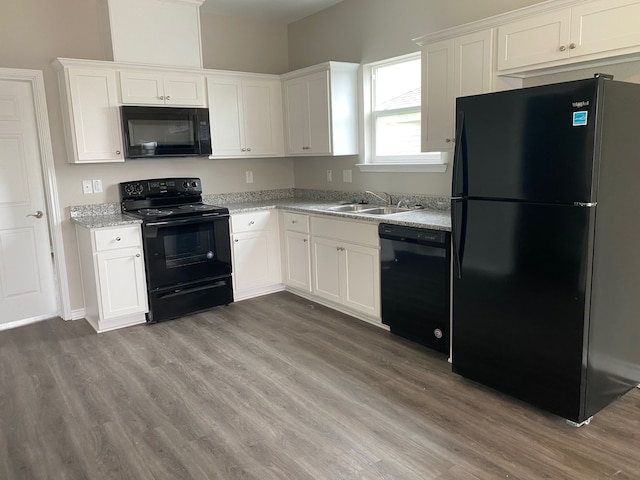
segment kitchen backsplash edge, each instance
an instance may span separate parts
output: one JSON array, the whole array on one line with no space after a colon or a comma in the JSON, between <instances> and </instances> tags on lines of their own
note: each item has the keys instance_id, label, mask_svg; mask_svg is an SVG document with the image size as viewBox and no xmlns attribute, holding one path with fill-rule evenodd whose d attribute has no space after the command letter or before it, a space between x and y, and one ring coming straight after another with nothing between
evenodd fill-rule
<instances>
[{"instance_id":1,"label":"kitchen backsplash edge","mask_svg":"<svg viewBox=\"0 0 640 480\"><path fill-rule=\"evenodd\" d=\"M228 204L289 199L293 198L310 201L318 201L323 203L336 202L358 202L381 203L378 199L365 192L350 192L330 190L323 190L291 188L287 189L278 189L244 192L213 194L203 194L203 199L205 203L220 205ZM439 197L410 194L402 194L389 192L395 205L401 200L407 202L408 206L421 205L427 210L450 211L450 197ZM120 203L104 203L100 204L78 205L69 207L71 217L110 215L121 213Z\"/></svg>"}]
</instances>

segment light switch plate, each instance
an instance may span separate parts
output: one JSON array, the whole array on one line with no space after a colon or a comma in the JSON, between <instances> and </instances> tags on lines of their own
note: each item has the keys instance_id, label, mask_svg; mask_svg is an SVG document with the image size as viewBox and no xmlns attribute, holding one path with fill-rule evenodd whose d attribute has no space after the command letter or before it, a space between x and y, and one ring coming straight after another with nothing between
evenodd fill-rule
<instances>
[{"instance_id":1,"label":"light switch plate","mask_svg":"<svg viewBox=\"0 0 640 480\"><path fill-rule=\"evenodd\" d=\"M253 172L251 171L246 171L246 183L251 184L249 183L253 183L254 179L253 178Z\"/></svg>"},{"instance_id":2,"label":"light switch plate","mask_svg":"<svg viewBox=\"0 0 640 480\"><path fill-rule=\"evenodd\" d=\"M328 169L326 172L326 178L328 182L332 182L332 170Z\"/></svg>"},{"instance_id":3,"label":"light switch plate","mask_svg":"<svg viewBox=\"0 0 640 480\"><path fill-rule=\"evenodd\" d=\"M96 193L102 193L103 191L102 183L101 179L95 179L92 181L93 185L93 192Z\"/></svg>"},{"instance_id":4,"label":"light switch plate","mask_svg":"<svg viewBox=\"0 0 640 480\"><path fill-rule=\"evenodd\" d=\"M348 183L352 183L352 170L350 169L345 169L347 170L343 170L343 182Z\"/></svg>"},{"instance_id":5,"label":"light switch plate","mask_svg":"<svg viewBox=\"0 0 640 480\"><path fill-rule=\"evenodd\" d=\"M93 193L93 189L92 182L91 180L83 180L82 183L82 189L84 194L91 194Z\"/></svg>"}]
</instances>

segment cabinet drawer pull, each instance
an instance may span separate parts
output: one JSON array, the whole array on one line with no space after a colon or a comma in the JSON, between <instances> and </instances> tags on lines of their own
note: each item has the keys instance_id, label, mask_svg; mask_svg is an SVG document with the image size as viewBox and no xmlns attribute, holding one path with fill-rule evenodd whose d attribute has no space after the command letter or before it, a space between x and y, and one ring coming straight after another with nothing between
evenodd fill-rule
<instances>
[{"instance_id":1,"label":"cabinet drawer pull","mask_svg":"<svg viewBox=\"0 0 640 480\"><path fill-rule=\"evenodd\" d=\"M120 242L121 241L121 237L117 237L116 236L115 241Z\"/></svg>"}]
</instances>

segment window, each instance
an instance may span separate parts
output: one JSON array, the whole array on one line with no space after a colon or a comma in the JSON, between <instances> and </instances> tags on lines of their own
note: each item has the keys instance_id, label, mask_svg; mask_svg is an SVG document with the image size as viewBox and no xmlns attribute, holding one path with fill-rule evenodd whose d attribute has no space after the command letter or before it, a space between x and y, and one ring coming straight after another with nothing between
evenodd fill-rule
<instances>
[{"instance_id":1,"label":"window","mask_svg":"<svg viewBox=\"0 0 640 480\"><path fill-rule=\"evenodd\" d=\"M413 54L367 65L363 68L364 94L363 137L364 141L365 163L359 165L362 171L443 171L446 167L441 158L441 153L421 153L421 61L420 54Z\"/></svg>"}]
</instances>

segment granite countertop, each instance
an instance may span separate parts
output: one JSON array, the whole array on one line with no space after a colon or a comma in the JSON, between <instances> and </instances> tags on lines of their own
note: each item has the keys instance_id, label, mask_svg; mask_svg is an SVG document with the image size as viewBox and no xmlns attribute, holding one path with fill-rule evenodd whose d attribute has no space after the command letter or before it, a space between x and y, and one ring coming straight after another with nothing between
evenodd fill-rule
<instances>
[{"instance_id":1,"label":"granite countertop","mask_svg":"<svg viewBox=\"0 0 640 480\"><path fill-rule=\"evenodd\" d=\"M275 208L309 214L319 214L343 218L347 218L375 223L388 223L407 226L447 231L451 231L450 211L419 209L387 215L371 215L364 213L342 212L334 212L327 209L337 206L339 202L321 203L314 201L291 199L279 199L277 200L232 203L223 205L228 208L231 214L242 213L267 209ZM380 205L371 204L372 209Z\"/></svg>"},{"instance_id":2,"label":"granite countertop","mask_svg":"<svg viewBox=\"0 0 640 480\"><path fill-rule=\"evenodd\" d=\"M318 214L373 223L389 223L398 225L447 231L451 230L450 212L446 210L426 208L422 209L414 209L404 212L386 215L372 215L364 213L344 212L335 212L328 209L347 202L332 199L323 198L311 199L301 199L292 197L263 200L256 198L251 198L246 200L230 196L230 201L226 201L222 198L204 198L205 202L227 207L231 214L235 214L270 209L282 209L307 214ZM99 228L141 223L140 219L120 213L120 204L102 204L95 205L71 207L71 221L86 228ZM371 203L372 209L380 205Z\"/></svg>"}]
</instances>

